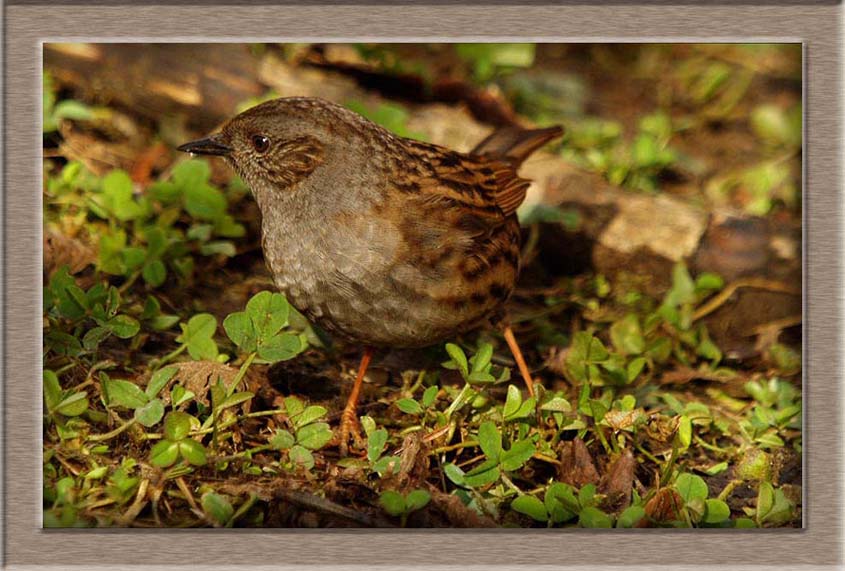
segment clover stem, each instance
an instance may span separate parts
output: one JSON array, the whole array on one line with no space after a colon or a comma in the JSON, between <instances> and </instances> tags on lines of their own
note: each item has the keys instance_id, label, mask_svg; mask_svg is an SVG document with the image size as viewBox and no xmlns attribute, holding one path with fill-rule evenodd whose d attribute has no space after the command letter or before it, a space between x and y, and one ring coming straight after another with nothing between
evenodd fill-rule
<instances>
[{"instance_id":1,"label":"clover stem","mask_svg":"<svg viewBox=\"0 0 845 571\"><path fill-rule=\"evenodd\" d=\"M257 494L253 492L250 496L238 509L230 518L225 525L225 527L229 528L233 527L233 524L249 510L256 502L258 498Z\"/></svg>"},{"instance_id":2,"label":"clover stem","mask_svg":"<svg viewBox=\"0 0 845 571\"><path fill-rule=\"evenodd\" d=\"M239 385L245 375L247 370L257 356L257 352L251 352L244 361L231 385L227 388L227 396L231 396Z\"/></svg>"},{"instance_id":3,"label":"clover stem","mask_svg":"<svg viewBox=\"0 0 845 571\"><path fill-rule=\"evenodd\" d=\"M444 413L448 421L451 417L451 415L463 405L463 401L467 393L470 389L469 383L465 383L464 387L463 387L450 406L446 410Z\"/></svg>"},{"instance_id":4,"label":"clover stem","mask_svg":"<svg viewBox=\"0 0 845 571\"><path fill-rule=\"evenodd\" d=\"M55 373L58 377L59 376L63 373L77 366L77 363L72 361L64 366L56 370Z\"/></svg>"},{"instance_id":5,"label":"clover stem","mask_svg":"<svg viewBox=\"0 0 845 571\"><path fill-rule=\"evenodd\" d=\"M479 446L479 442L474 440L468 440L462 442L437 448L428 453L431 455L437 455L455 450L462 448L473 447Z\"/></svg>"},{"instance_id":6,"label":"clover stem","mask_svg":"<svg viewBox=\"0 0 845 571\"><path fill-rule=\"evenodd\" d=\"M141 271L137 269L117 290L121 293L125 293L135 282L141 275Z\"/></svg>"},{"instance_id":7,"label":"clover stem","mask_svg":"<svg viewBox=\"0 0 845 571\"><path fill-rule=\"evenodd\" d=\"M183 344L176 349L150 365L153 370L156 370L185 351L187 349L187 345Z\"/></svg>"},{"instance_id":8,"label":"clover stem","mask_svg":"<svg viewBox=\"0 0 845 571\"><path fill-rule=\"evenodd\" d=\"M87 440L97 442L107 440L117 436L132 426L136 423L136 419L133 418L115 429L107 433L94 435L88 437Z\"/></svg>"},{"instance_id":9,"label":"clover stem","mask_svg":"<svg viewBox=\"0 0 845 571\"><path fill-rule=\"evenodd\" d=\"M86 380L77 385L71 389L74 393L88 386L89 385L93 384L93 378L89 376Z\"/></svg>"},{"instance_id":10,"label":"clover stem","mask_svg":"<svg viewBox=\"0 0 845 571\"><path fill-rule=\"evenodd\" d=\"M673 442L672 451L670 457L667 462L663 469L663 473L660 479L660 486L666 486L672 474L672 470L676 461L679 452L677 444Z\"/></svg>"},{"instance_id":11,"label":"clover stem","mask_svg":"<svg viewBox=\"0 0 845 571\"><path fill-rule=\"evenodd\" d=\"M743 483L743 481L738 479L730 480L723 490L719 493L718 498L719 500L726 501L728 497L732 494L733 490L739 485Z\"/></svg>"},{"instance_id":12,"label":"clover stem","mask_svg":"<svg viewBox=\"0 0 845 571\"><path fill-rule=\"evenodd\" d=\"M272 409L274 410L259 411L245 414L239 417L235 417L220 424L219 429L223 430L224 429L235 424L240 420L244 418L254 418L264 416L269 416L284 413L285 409ZM209 434L213 432L213 428L211 426L194 430L189 433L190 437ZM141 437L146 440L155 440L160 439L163 437L161 433L143 433L145 434Z\"/></svg>"},{"instance_id":13,"label":"clover stem","mask_svg":"<svg viewBox=\"0 0 845 571\"><path fill-rule=\"evenodd\" d=\"M419 372L419 373L415 383L410 387L409 391L411 396L416 392L422 384L424 380L426 372L427 371L423 370Z\"/></svg>"},{"instance_id":14,"label":"clover stem","mask_svg":"<svg viewBox=\"0 0 845 571\"><path fill-rule=\"evenodd\" d=\"M253 418L262 416L266 416L278 414L283 414L287 411L283 408L268 410L253 412L246 414L242 415L243 418Z\"/></svg>"},{"instance_id":15,"label":"clover stem","mask_svg":"<svg viewBox=\"0 0 845 571\"><path fill-rule=\"evenodd\" d=\"M638 443L634 442L634 447L643 455L655 464L659 466L661 462L658 458L645 449Z\"/></svg>"},{"instance_id":16,"label":"clover stem","mask_svg":"<svg viewBox=\"0 0 845 571\"><path fill-rule=\"evenodd\" d=\"M515 485L513 481L509 478L503 470L500 470L500 475L502 482L506 484L506 486L517 493L517 495L523 495L524 493L519 487Z\"/></svg>"},{"instance_id":17,"label":"clover stem","mask_svg":"<svg viewBox=\"0 0 845 571\"><path fill-rule=\"evenodd\" d=\"M732 450L724 448L721 448L706 441L702 438L697 435L692 435L695 442L704 448L724 455L727 454L731 454Z\"/></svg>"},{"instance_id":18,"label":"clover stem","mask_svg":"<svg viewBox=\"0 0 845 571\"><path fill-rule=\"evenodd\" d=\"M602 428L596 422L594 432L598 437L600 442L607 453L610 454L612 450L605 436Z\"/></svg>"}]
</instances>

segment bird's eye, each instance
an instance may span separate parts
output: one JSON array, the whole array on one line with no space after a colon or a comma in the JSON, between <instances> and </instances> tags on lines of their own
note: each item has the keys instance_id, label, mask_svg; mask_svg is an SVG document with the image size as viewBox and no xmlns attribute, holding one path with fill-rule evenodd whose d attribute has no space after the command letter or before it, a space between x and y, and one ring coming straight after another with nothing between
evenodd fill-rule
<instances>
[{"instance_id":1,"label":"bird's eye","mask_svg":"<svg viewBox=\"0 0 845 571\"><path fill-rule=\"evenodd\" d=\"M265 152L269 148L270 144L270 140L266 136L260 135L253 135L251 139L252 144L256 151L261 153Z\"/></svg>"}]
</instances>

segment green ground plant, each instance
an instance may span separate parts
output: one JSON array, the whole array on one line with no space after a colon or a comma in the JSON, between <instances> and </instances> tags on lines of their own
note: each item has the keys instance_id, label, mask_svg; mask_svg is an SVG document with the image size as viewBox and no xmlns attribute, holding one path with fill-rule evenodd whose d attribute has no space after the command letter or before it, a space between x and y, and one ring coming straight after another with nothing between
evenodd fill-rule
<instances>
[{"instance_id":1,"label":"green ground plant","mask_svg":"<svg viewBox=\"0 0 845 571\"><path fill-rule=\"evenodd\" d=\"M702 307L729 286L720 276L674 265L665 294L656 298L622 280L593 275L560 281L552 290L519 301L540 310L522 320L537 366L547 357L534 397L514 378L501 341L489 332L453 340L437 350L441 365L396 372L389 383L373 387L360 420L368 445L360 455L339 460L331 443L340 402L285 382L314 374L314 361L331 370L338 387L345 358L321 338L266 280L228 295L229 281L247 282L242 264L257 250L238 185L219 184L205 160L183 160L142 186L119 168L95 175L80 162L47 157L44 164L44 230L83 238L96 247L92 263L81 271L64 264L46 277L43 292L43 520L46 527L168 526L260 527L275 522L279 487L308 493L313 503L343 496L353 509L399 527L442 523L447 502L465 518L505 526L616 528L651 527L763 528L801 525L800 478L785 467L802 453L801 353L782 341L766 347L767 365L738 363L719 347L699 314ZM744 58L727 64L707 53L696 53L658 85L657 108L640 114L630 131L618 120L580 114L564 117L569 131L558 152L615 183L641 192L661 192L664 180L675 172L699 173L681 139L705 122L736 120L757 69ZM756 140L766 148L762 163L706 179L702 196L727 201L740 188L751 191L745 210L762 215L799 203L790 163L800 152L800 109L761 101L746 118ZM504 85L536 61L533 46L510 44L501 46L460 45L455 48L476 86ZM61 100L45 76L44 132L53 138L62 121L88 121L97 114L80 102ZM350 101L349 106L402 135L425 138L407 128L409 113L402 103ZM634 65L636 74L664 70L663 52L656 47ZM577 226L563 211L544 211L522 222L554 221ZM526 100L542 122L558 119L562 110ZM393 66L395 52L361 48L363 57ZM665 376L681 370L693 380L685 384L662 383ZM584 449L581 473L568 458Z\"/></svg>"}]
</instances>

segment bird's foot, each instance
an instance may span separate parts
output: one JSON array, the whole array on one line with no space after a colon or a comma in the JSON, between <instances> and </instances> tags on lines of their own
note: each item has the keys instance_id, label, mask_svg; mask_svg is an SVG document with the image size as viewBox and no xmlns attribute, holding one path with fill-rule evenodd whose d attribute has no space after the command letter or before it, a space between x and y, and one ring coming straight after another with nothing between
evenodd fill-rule
<instances>
[{"instance_id":1,"label":"bird's foot","mask_svg":"<svg viewBox=\"0 0 845 571\"><path fill-rule=\"evenodd\" d=\"M338 438L338 445L341 458L348 456L350 436L355 448L362 450L366 450L366 442L360 431L360 425L354 409L346 408L342 414Z\"/></svg>"}]
</instances>

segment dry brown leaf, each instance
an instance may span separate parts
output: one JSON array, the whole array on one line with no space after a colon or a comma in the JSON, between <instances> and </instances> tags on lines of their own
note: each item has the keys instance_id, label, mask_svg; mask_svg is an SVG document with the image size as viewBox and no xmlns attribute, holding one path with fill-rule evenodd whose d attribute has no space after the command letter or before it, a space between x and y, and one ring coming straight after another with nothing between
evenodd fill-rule
<instances>
[{"instance_id":1,"label":"dry brown leaf","mask_svg":"<svg viewBox=\"0 0 845 571\"><path fill-rule=\"evenodd\" d=\"M140 153L133 163L130 173L132 181L145 186L150 183L153 170L157 167L161 167L166 166L166 162L168 158L169 151L168 147L159 141Z\"/></svg>"},{"instance_id":2,"label":"dry brown leaf","mask_svg":"<svg viewBox=\"0 0 845 571\"><path fill-rule=\"evenodd\" d=\"M114 169L119 168L128 170L132 165L141 148L139 144L141 140L128 141L124 139L113 141L104 139L102 135L95 132L89 132L74 126L69 122L60 124L60 131L63 139L60 145L60 153L70 160L75 160L83 163L87 169L99 177Z\"/></svg>"},{"instance_id":3,"label":"dry brown leaf","mask_svg":"<svg viewBox=\"0 0 845 571\"><path fill-rule=\"evenodd\" d=\"M44 230L43 249L44 269L50 277L54 272L66 264L71 274L76 274L95 261L97 253L93 248L79 240L51 230Z\"/></svg>"},{"instance_id":4,"label":"dry brown leaf","mask_svg":"<svg viewBox=\"0 0 845 571\"><path fill-rule=\"evenodd\" d=\"M652 414L649 419L642 434L644 434L650 449L653 454L660 454L671 449L672 440L677 432L680 420L680 417L670 417L659 414Z\"/></svg>"},{"instance_id":5,"label":"dry brown leaf","mask_svg":"<svg viewBox=\"0 0 845 571\"><path fill-rule=\"evenodd\" d=\"M630 411L622 411L613 409L608 411L605 415L603 420L607 422L610 427L615 430L624 430L632 427L645 418L645 411L641 407Z\"/></svg>"},{"instance_id":6,"label":"dry brown leaf","mask_svg":"<svg viewBox=\"0 0 845 571\"><path fill-rule=\"evenodd\" d=\"M606 509L617 512L626 508L630 503L636 462L630 450L626 450L610 464L599 486L599 490L608 496L602 506Z\"/></svg>"},{"instance_id":7,"label":"dry brown leaf","mask_svg":"<svg viewBox=\"0 0 845 571\"><path fill-rule=\"evenodd\" d=\"M428 454L424 452L423 448L422 433L418 431L410 433L405 437L401 449L401 456L398 476L400 485L413 488L426 479L429 471L429 459Z\"/></svg>"},{"instance_id":8,"label":"dry brown leaf","mask_svg":"<svg viewBox=\"0 0 845 571\"><path fill-rule=\"evenodd\" d=\"M450 523L455 527L464 528L491 528L498 527L494 521L487 517L480 514L471 508L465 505L458 496L447 494L435 489L431 491L431 501L433 506L445 514Z\"/></svg>"},{"instance_id":9,"label":"dry brown leaf","mask_svg":"<svg viewBox=\"0 0 845 571\"><path fill-rule=\"evenodd\" d=\"M306 96L319 97L332 101L366 100L368 94L353 79L337 74L327 74L321 70L310 67L304 67L296 66L282 60L277 54L270 52L259 63L257 72L259 81L274 89L280 96Z\"/></svg>"},{"instance_id":10,"label":"dry brown leaf","mask_svg":"<svg viewBox=\"0 0 845 571\"><path fill-rule=\"evenodd\" d=\"M548 356L543 364L546 369L562 377L567 377L567 371L565 361L569 348L552 347L549 351Z\"/></svg>"},{"instance_id":11,"label":"dry brown leaf","mask_svg":"<svg viewBox=\"0 0 845 571\"><path fill-rule=\"evenodd\" d=\"M592 458L584 443L579 437L572 441L564 441L559 446L559 457L560 461L559 472L559 480L579 488L590 483L596 484L599 480L599 476Z\"/></svg>"},{"instance_id":12,"label":"dry brown leaf","mask_svg":"<svg viewBox=\"0 0 845 571\"><path fill-rule=\"evenodd\" d=\"M671 371L665 373L658 379L658 383L662 385L672 384L676 385L689 383L694 380L700 380L723 383L729 382L735 379L739 374L738 372L726 370L721 370L718 372L702 368L698 369L694 369L687 367L679 367Z\"/></svg>"},{"instance_id":13,"label":"dry brown leaf","mask_svg":"<svg viewBox=\"0 0 845 571\"><path fill-rule=\"evenodd\" d=\"M170 382L178 381L183 386L195 394L195 400L206 406L210 406L208 394L211 387L220 377L227 386L233 381L239 369L223 364L212 361L189 361L174 364L179 369Z\"/></svg>"},{"instance_id":14,"label":"dry brown leaf","mask_svg":"<svg viewBox=\"0 0 845 571\"><path fill-rule=\"evenodd\" d=\"M645 504L645 511L646 517L641 520L637 527L650 527L652 522L659 523L682 520L683 516L682 512L684 503L682 498L678 492L671 488L662 488Z\"/></svg>"}]
</instances>

